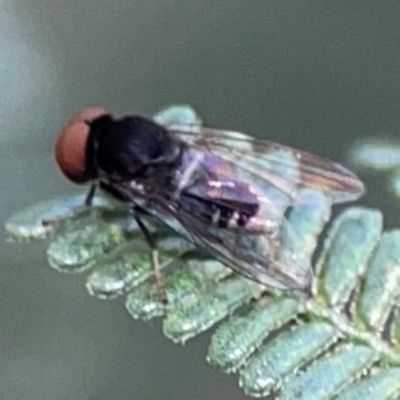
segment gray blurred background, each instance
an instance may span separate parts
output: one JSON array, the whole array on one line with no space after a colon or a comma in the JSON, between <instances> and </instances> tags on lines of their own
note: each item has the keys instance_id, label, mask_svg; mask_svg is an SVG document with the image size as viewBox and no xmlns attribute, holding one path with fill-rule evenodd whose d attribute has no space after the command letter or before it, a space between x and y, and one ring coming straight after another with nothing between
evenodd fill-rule
<instances>
[{"instance_id":1,"label":"gray blurred background","mask_svg":"<svg viewBox=\"0 0 400 400\"><path fill-rule=\"evenodd\" d=\"M400 135L400 4L395 1L342 1L336 2L264 0L140 1L72 0L3 0L0 4L0 139L1 223L23 207L58 195L75 192L75 188L59 174L52 159L53 142L58 129L69 114L87 104L101 104L118 113L143 113L149 115L172 103L191 103L209 125L240 130L306 149L343 161L345 151L355 138L380 134ZM57 274L46 265L44 243L22 246L7 244L1 232L0 300L0 400L62 400L245 399L234 378L209 368L204 359L208 337L204 335L182 348L162 337L159 321L146 324L133 321L124 309L122 301L101 302L86 295L82 277ZM397 206L377 185L365 201L383 208L394 222L398 222Z\"/></svg>"}]
</instances>

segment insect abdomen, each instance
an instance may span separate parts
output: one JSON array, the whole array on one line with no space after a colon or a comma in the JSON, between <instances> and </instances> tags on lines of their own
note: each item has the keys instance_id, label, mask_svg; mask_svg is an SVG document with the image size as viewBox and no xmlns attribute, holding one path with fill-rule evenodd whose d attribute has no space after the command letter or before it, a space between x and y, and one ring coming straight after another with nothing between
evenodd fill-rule
<instances>
[{"instance_id":1,"label":"insect abdomen","mask_svg":"<svg viewBox=\"0 0 400 400\"><path fill-rule=\"evenodd\" d=\"M183 193L180 198L179 205L182 210L198 218L204 222L221 228L234 229L245 227L253 216L258 212L258 204L244 204L246 211L220 204L210 200L191 195L192 194Z\"/></svg>"}]
</instances>

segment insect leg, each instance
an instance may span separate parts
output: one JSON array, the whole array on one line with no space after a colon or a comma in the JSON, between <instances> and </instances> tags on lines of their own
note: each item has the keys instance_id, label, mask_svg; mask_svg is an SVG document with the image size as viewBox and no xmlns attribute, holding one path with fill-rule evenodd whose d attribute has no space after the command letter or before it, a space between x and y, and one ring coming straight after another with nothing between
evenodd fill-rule
<instances>
[{"instance_id":1,"label":"insect leg","mask_svg":"<svg viewBox=\"0 0 400 400\"><path fill-rule=\"evenodd\" d=\"M133 207L133 214L136 222L150 248L151 252L151 260L154 271L156 282L161 303L165 306L168 304L168 299L164 280L159 261L159 254L155 239L144 223L140 217L140 208Z\"/></svg>"},{"instance_id":2,"label":"insect leg","mask_svg":"<svg viewBox=\"0 0 400 400\"><path fill-rule=\"evenodd\" d=\"M72 217L87 207L91 206L97 188L97 184L93 184L90 188L85 198L84 204L80 203L71 207L63 213L60 214L55 217L48 218L42 219L42 226L51 226L55 227L60 225L59 224L67 219Z\"/></svg>"},{"instance_id":3,"label":"insect leg","mask_svg":"<svg viewBox=\"0 0 400 400\"><path fill-rule=\"evenodd\" d=\"M97 183L93 183L90 188L86 196L85 201L85 206L90 207L92 203L95 193L97 189Z\"/></svg>"}]
</instances>

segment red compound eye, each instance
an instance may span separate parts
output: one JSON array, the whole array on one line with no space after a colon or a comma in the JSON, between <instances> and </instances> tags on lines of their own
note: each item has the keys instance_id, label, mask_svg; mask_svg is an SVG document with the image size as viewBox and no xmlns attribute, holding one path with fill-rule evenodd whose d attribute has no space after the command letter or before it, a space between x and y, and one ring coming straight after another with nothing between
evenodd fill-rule
<instances>
[{"instance_id":1,"label":"red compound eye","mask_svg":"<svg viewBox=\"0 0 400 400\"><path fill-rule=\"evenodd\" d=\"M102 107L92 106L84 109L73 115L67 122L57 138L55 145L55 156L57 164L63 173L71 180L77 183L82 183L87 181L86 166L86 147L89 135L90 127L88 124L101 116L111 114Z\"/></svg>"}]
</instances>

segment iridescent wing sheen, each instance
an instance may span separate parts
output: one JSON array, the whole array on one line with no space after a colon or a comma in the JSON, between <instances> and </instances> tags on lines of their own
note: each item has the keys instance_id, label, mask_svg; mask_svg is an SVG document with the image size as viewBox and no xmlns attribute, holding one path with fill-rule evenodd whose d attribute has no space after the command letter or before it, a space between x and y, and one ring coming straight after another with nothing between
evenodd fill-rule
<instances>
[{"instance_id":1,"label":"iridescent wing sheen","mask_svg":"<svg viewBox=\"0 0 400 400\"><path fill-rule=\"evenodd\" d=\"M335 203L354 200L364 192L364 186L354 174L338 164L321 157L268 141L258 140L244 134L195 126L168 126L173 137L187 144L182 154L181 164L177 170L178 190L172 197L172 201L157 197L152 199L153 206L143 203L147 210L175 230L181 233L199 247L212 255L240 274L270 287L309 291L313 275L310 259L299 246L299 240L285 216L286 211L298 201L298 191L303 187L321 190ZM230 208L234 214L247 213L251 216L239 227L220 226L218 213L224 207Z\"/></svg>"},{"instance_id":2,"label":"iridescent wing sheen","mask_svg":"<svg viewBox=\"0 0 400 400\"><path fill-rule=\"evenodd\" d=\"M297 239L289 223L283 217L278 231L274 235L248 232L239 230L221 229L198 220L191 214L180 211L175 213L175 217L187 232L195 245L199 248L204 250L238 273L266 286L283 290L297 290L309 293L313 282L313 272L310 260L299 247Z\"/></svg>"},{"instance_id":3,"label":"iridescent wing sheen","mask_svg":"<svg viewBox=\"0 0 400 400\"><path fill-rule=\"evenodd\" d=\"M341 203L355 200L365 192L364 185L354 173L337 163L316 155L266 140L260 140L242 133L217 129L194 126L170 126L170 131L182 141L216 155L235 166L229 173L248 178L256 186L261 182L266 182L274 187L283 194L290 197L292 203L296 202L298 189L305 187L313 188L322 191L331 198L332 203Z\"/></svg>"},{"instance_id":4,"label":"iridescent wing sheen","mask_svg":"<svg viewBox=\"0 0 400 400\"><path fill-rule=\"evenodd\" d=\"M297 290L309 293L313 282L313 272L309 257L305 255L298 246L297 238L288 222L283 218L279 228L274 235L236 230L222 229L204 222L194 215L183 210L173 204L165 202L164 199L153 199L152 206L148 206L146 199L133 195L131 200L156 218L187 239L199 248L217 259L236 272L250 279L269 287L285 290ZM127 193L132 193L128 188Z\"/></svg>"},{"instance_id":5,"label":"iridescent wing sheen","mask_svg":"<svg viewBox=\"0 0 400 400\"><path fill-rule=\"evenodd\" d=\"M285 211L299 200L297 194L301 188L312 188L323 192L330 198L332 203L340 203L354 200L364 193L364 185L353 173L340 165L322 157L265 140L258 140L240 133L194 126L168 127L174 136L187 144L185 168L191 171L186 177L182 174L182 191L219 205L235 204L242 211L246 206L252 207L256 198L259 206L257 213L243 229L222 229L197 218L196 212L181 206L179 211L170 209L171 213L190 236L196 245L212 254L234 270L265 285L283 289L309 290L313 274L310 260L299 247L296 235L285 217ZM190 176L196 174L192 171L200 172L200 176L211 177L209 181L190 183ZM213 208L209 207L209 219L213 220Z\"/></svg>"}]
</instances>

